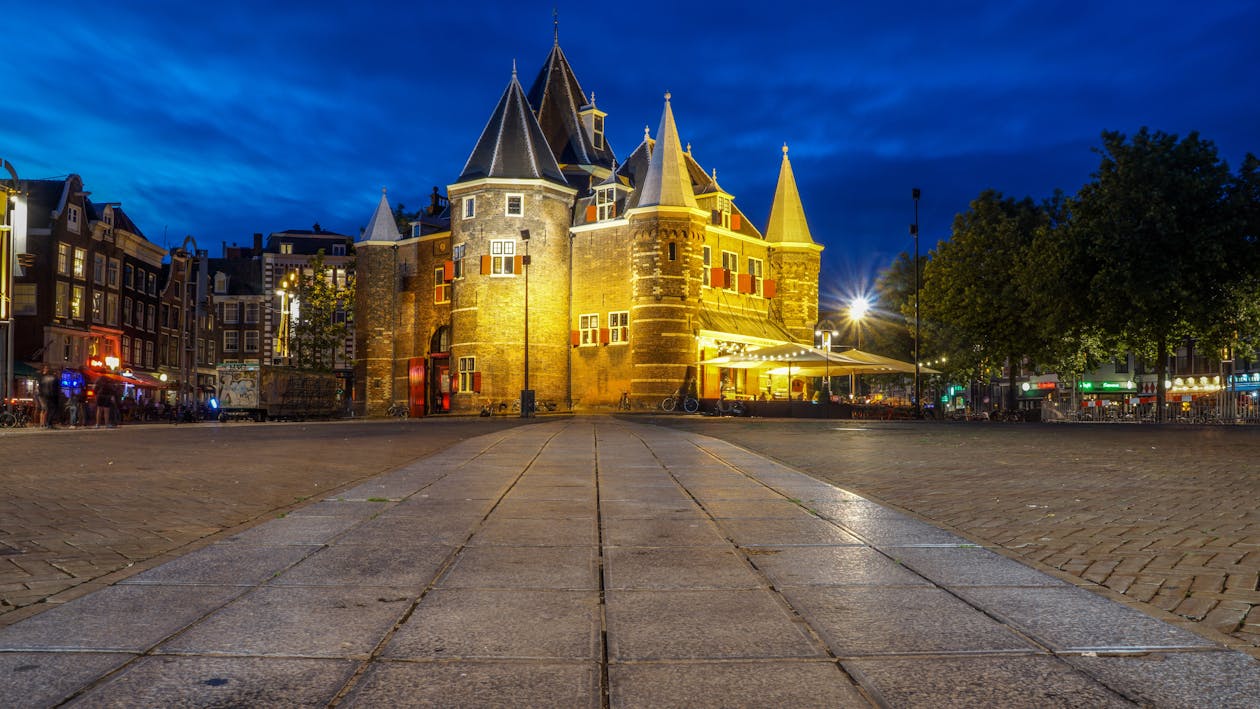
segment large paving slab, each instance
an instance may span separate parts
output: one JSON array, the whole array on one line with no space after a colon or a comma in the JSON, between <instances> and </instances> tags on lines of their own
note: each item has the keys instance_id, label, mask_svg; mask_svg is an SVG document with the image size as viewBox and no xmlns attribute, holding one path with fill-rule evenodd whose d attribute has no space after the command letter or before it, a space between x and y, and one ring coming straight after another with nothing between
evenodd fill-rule
<instances>
[{"instance_id":1,"label":"large paving slab","mask_svg":"<svg viewBox=\"0 0 1260 709\"><path fill-rule=\"evenodd\" d=\"M1260 698L1260 663L1197 635L1017 563L955 535L715 438L603 418L565 420L517 428L459 442L426 459L406 465L48 611L0 629L0 668L15 679L0 686L3 705L292 705L387 706L476 705L625 707L759 705L788 706L1254 706Z\"/></svg>"}]
</instances>

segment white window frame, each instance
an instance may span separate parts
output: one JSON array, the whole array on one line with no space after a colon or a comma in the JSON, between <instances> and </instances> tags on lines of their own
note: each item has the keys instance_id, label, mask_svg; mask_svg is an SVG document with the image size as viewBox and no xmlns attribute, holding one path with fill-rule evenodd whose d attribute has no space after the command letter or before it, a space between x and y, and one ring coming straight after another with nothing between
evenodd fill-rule
<instances>
[{"instance_id":1,"label":"white window frame","mask_svg":"<svg viewBox=\"0 0 1260 709\"><path fill-rule=\"evenodd\" d=\"M105 273L107 260L104 254L94 253L93 274L93 282L98 285L105 285Z\"/></svg>"},{"instance_id":2,"label":"white window frame","mask_svg":"<svg viewBox=\"0 0 1260 709\"><path fill-rule=\"evenodd\" d=\"M226 353L234 353L239 352L240 334L238 330L226 330L222 332L224 336L223 345L223 351Z\"/></svg>"},{"instance_id":3,"label":"white window frame","mask_svg":"<svg viewBox=\"0 0 1260 709\"><path fill-rule=\"evenodd\" d=\"M507 193L505 196L505 204L504 215L510 217L520 217L524 216L524 193ZM515 212L513 209L514 202L516 207Z\"/></svg>"},{"instance_id":4,"label":"white window frame","mask_svg":"<svg viewBox=\"0 0 1260 709\"><path fill-rule=\"evenodd\" d=\"M86 302L86 294L85 287L81 285L76 284L72 286L69 306L70 314L70 318L74 320L83 320L85 311Z\"/></svg>"},{"instance_id":5,"label":"white window frame","mask_svg":"<svg viewBox=\"0 0 1260 709\"><path fill-rule=\"evenodd\" d=\"M130 326L132 323L132 313L133 301L132 297L128 296L124 298L123 319L123 324Z\"/></svg>"},{"instance_id":6,"label":"white window frame","mask_svg":"<svg viewBox=\"0 0 1260 709\"><path fill-rule=\"evenodd\" d=\"M604 117L595 112L592 117L592 129L593 147L597 150L602 150L604 146L604 142L605 124Z\"/></svg>"},{"instance_id":7,"label":"white window frame","mask_svg":"<svg viewBox=\"0 0 1260 709\"><path fill-rule=\"evenodd\" d=\"M240 312L239 304L234 301L228 301L223 303L223 312L222 323L235 325L240 322Z\"/></svg>"},{"instance_id":8,"label":"white window frame","mask_svg":"<svg viewBox=\"0 0 1260 709\"><path fill-rule=\"evenodd\" d=\"M759 297L763 295L764 261L765 260L748 256L747 260L748 272L753 277L753 294Z\"/></svg>"},{"instance_id":9,"label":"white window frame","mask_svg":"<svg viewBox=\"0 0 1260 709\"><path fill-rule=\"evenodd\" d=\"M57 267L57 273L60 275L70 275L71 271L71 246L65 242L58 242Z\"/></svg>"},{"instance_id":10,"label":"white window frame","mask_svg":"<svg viewBox=\"0 0 1260 709\"><path fill-rule=\"evenodd\" d=\"M439 304L450 303L451 284L445 280L445 266L439 265L434 268L435 287L434 285L434 303Z\"/></svg>"},{"instance_id":11,"label":"white window frame","mask_svg":"<svg viewBox=\"0 0 1260 709\"><path fill-rule=\"evenodd\" d=\"M462 199L462 219L471 219L476 217L476 200L475 196L467 196Z\"/></svg>"},{"instance_id":12,"label":"white window frame","mask_svg":"<svg viewBox=\"0 0 1260 709\"><path fill-rule=\"evenodd\" d=\"M739 256L736 252L722 251L722 267L729 272L729 278L727 288L731 290L736 290L738 286L737 280L739 261Z\"/></svg>"},{"instance_id":13,"label":"white window frame","mask_svg":"<svg viewBox=\"0 0 1260 709\"><path fill-rule=\"evenodd\" d=\"M101 324L105 324L105 292L98 288L92 289L91 300L91 304L92 322Z\"/></svg>"},{"instance_id":14,"label":"white window frame","mask_svg":"<svg viewBox=\"0 0 1260 709\"><path fill-rule=\"evenodd\" d=\"M463 277L464 270L464 266L463 262L466 254L466 243L457 244L452 247L452 257L454 264L454 278L459 279Z\"/></svg>"},{"instance_id":15,"label":"white window frame","mask_svg":"<svg viewBox=\"0 0 1260 709\"><path fill-rule=\"evenodd\" d=\"M150 271L147 275L147 291L150 296L157 296L156 279L156 274Z\"/></svg>"},{"instance_id":16,"label":"white window frame","mask_svg":"<svg viewBox=\"0 0 1260 709\"><path fill-rule=\"evenodd\" d=\"M257 353L259 350L260 339L258 330L246 330L244 333L244 352Z\"/></svg>"},{"instance_id":17,"label":"white window frame","mask_svg":"<svg viewBox=\"0 0 1260 709\"><path fill-rule=\"evenodd\" d=\"M134 289L134 285L135 267L131 264L124 264L124 286L129 289Z\"/></svg>"},{"instance_id":18,"label":"white window frame","mask_svg":"<svg viewBox=\"0 0 1260 709\"><path fill-rule=\"evenodd\" d=\"M609 186L600 188L596 190L596 221L605 221L615 218L616 212L616 187Z\"/></svg>"},{"instance_id":19,"label":"white window frame","mask_svg":"<svg viewBox=\"0 0 1260 709\"><path fill-rule=\"evenodd\" d=\"M152 304L147 304L147 331L152 332L156 332L156 307Z\"/></svg>"},{"instance_id":20,"label":"white window frame","mask_svg":"<svg viewBox=\"0 0 1260 709\"><path fill-rule=\"evenodd\" d=\"M68 206L67 223L69 230L76 234L80 232L80 226L81 220L79 207L72 205Z\"/></svg>"},{"instance_id":21,"label":"white window frame","mask_svg":"<svg viewBox=\"0 0 1260 709\"><path fill-rule=\"evenodd\" d=\"M119 296L114 293L107 293L106 298L106 312L107 324L111 326L118 326L119 313L118 315Z\"/></svg>"},{"instance_id":22,"label":"white window frame","mask_svg":"<svg viewBox=\"0 0 1260 709\"><path fill-rule=\"evenodd\" d=\"M476 370L476 357L459 357L458 364L459 392L473 392L474 377Z\"/></svg>"},{"instance_id":23,"label":"white window frame","mask_svg":"<svg viewBox=\"0 0 1260 709\"><path fill-rule=\"evenodd\" d=\"M719 214L720 226L730 230L731 220L731 200L719 194L716 198L716 210Z\"/></svg>"},{"instance_id":24,"label":"white window frame","mask_svg":"<svg viewBox=\"0 0 1260 709\"><path fill-rule=\"evenodd\" d=\"M613 311L608 314L608 326L609 330L610 344L614 344L623 345L628 344L628 335L629 315L628 311Z\"/></svg>"},{"instance_id":25,"label":"white window frame","mask_svg":"<svg viewBox=\"0 0 1260 709\"><path fill-rule=\"evenodd\" d=\"M154 365L154 342L146 340L145 343L145 361L144 366L150 369L152 369Z\"/></svg>"},{"instance_id":26,"label":"white window frame","mask_svg":"<svg viewBox=\"0 0 1260 709\"><path fill-rule=\"evenodd\" d=\"M346 244L333 244L331 248L331 256L346 256Z\"/></svg>"},{"instance_id":27,"label":"white window frame","mask_svg":"<svg viewBox=\"0 0 1260 709\"><path fill-rule=\"evenodd\" d=\"M490 275L497 276L514 276L514 261L516 253L516 241L511 239L491 239L490 244L491 266Z\"/></svg>"},{"instance_id":28,"label":"white window frame","mask_svg":"<svg viewBox=\"0 0 1260 709\"><path fill-rule=\"evenodd\" d=\"M259 322L260 307L258 303L254 302L246 302L244 310L244 322L247 324L255 324Z\"/></svg>"},{"instance_id":29,"label":"white window frame","mask_svg":"<svg viewBox=\"0 0 1260 709\"><path fill-rule=\"evenodd\" d=\"M75 279L86 280L86 272L87 250L75 247L73 250L73 263L72 272Z\"/></svg>"},{"instance_id":30,"label":"white window frame","mask_svg":"<svg viewBox=\"0 0 1260 709\"><path fill-rule=\"evenodd\" d=\"M595 312L590 314L583 314L579 316L579 328L580 335L579 342L580 346L586 347L591 346L599 346L599 340L600 318Z\"/></svg>"},{"instance_id":31,"label":"white window frame","mask_svg":"<svg viewBox=\"0 0 1260 709\"><path fill-rule=\"evenodd\" d=\"M106 271L106 283L110 288L117 289L119 286L120 267L121 263L119 259L115 258L109 258Z\"/></svg>"}]
</instances>

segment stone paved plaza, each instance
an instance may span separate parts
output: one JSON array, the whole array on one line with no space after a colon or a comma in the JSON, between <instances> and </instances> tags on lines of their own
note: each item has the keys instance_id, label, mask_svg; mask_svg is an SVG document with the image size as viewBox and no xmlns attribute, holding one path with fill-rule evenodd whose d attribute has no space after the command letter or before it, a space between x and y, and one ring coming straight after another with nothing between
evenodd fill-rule
<instances>
[{"instance_id":1,"label":"stone paved plaza","mask_svg":"<svg viewBox=\"0 0 1260 709\"><path fill-rule=\"evenodd\" d=\"M115 431L25 432L0 437L2 449L38 452L43 464L5 457L3 477L22 498L3 509L4 586L17 601L0 630L0 702L7 706L260 705L407 706L1178 706L1246 707L1260 705L1260 663L1221 644L1252 650L1246 613L1226 635L1093 582L1076 565L1014 560L1032 539L1042 558L1105 562L1108 554L1127 558L1140 538L1153 556L1134 577L1169 594L1192 558L1195 579L1223 575L1207 618L1237 600L1240 576L1255 565L1255 473L1234 469L1256 440L1250 431L729 420L694 417L559 418L518 425L519 420L371 422L268 426L139 427ZM1187 548L1177 562L1162 547L1185 548L1189 529L1200 530L1198 549L1243 549L1221 569ZM174 439L181 451L159 461L144 457ZM1045 462L1070 444L1080 446L1075 461ZM1195 580L1174 609L1202 594ZM1162 455L1136 454L1142 445L1167 446ZM1103 581L1121 577L1122 557ZM1161 465L1197 464L1190 474Z\"/></svg>"},{"instance_id":2,"label":"stone paved plaza","mask_svg":"<svg viewBox=\"0 0 1260 709\"><path fill-rule=\"evenodd\" d=\"M1229 634L1241 650L1260 656L1260 428L1245 427L1100 424L892 423L813 420L759 421L689 417L656 417L658 422L721 437L774 457L842 487L912 513L982 544L995 546L1040 569L1069 574L1143 604L1149 612L1169 611L1202 632Z\"/></svg>"}]
</instances>

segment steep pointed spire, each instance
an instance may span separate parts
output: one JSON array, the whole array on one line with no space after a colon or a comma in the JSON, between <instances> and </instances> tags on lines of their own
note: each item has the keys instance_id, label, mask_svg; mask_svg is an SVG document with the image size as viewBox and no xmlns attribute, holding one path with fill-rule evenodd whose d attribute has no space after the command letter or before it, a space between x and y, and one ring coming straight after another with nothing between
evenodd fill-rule
<instances>
[{"instance_id":1,"label":"steep pointed spire","mask_svg":"<svg viewBox=\"0 0 1260 709\"><path fill-rule=\"evenodd\" d=\"M358 241L398 241L401 237L392 209L389 204L386 194L386 189L382 187L380 200L374 213L360 236Z\"/></svg>"},{"instance_id":2,"label":"steep pointed spire","mask_svg":"<svg viewBox=\"0 0 1260 709\"><path fill-rule=\"evenodd\" d=\"M539 124L558 163L568 165L590 165L610 167L615 158L612 148L603 137L603 113L599 113L600 135L598 142L583 123L582 112L593 108L593 98L588 105L586 96L557 41L550 52L547 60L534 81L528 94L529 102L536 114Z\"/></svg>"},{"instance_id":3,"label":"steep pointed spire","mask_svg":"<svg viewBox=\"0 0 1260 709\"><path fill-rule=\"evenodd\" d=\"M788 147L786 143L782 147L783 157L774 199L765 235L767 242L814 244L806 219L802 203L788 156Z\"/></svg>"},{"instance_id":4,"label":"steep pointed spire","mask_svg":"<svg viewBox=\"0 0 1260 709\"><path fill-rule=\"evenodd\" d=\"M564 177L530 108L513 68L513 75L457 181L462 182L485 178L544 179L566 185Z\"/></svg>"},{"instance_id":5,"label":"steep pointed spire","mask_svg":"<svg viewBox=\"0 0 1260 709\"><path fill-rule=\"evenodd\" d=\"M640 207L660 206L697 207L696 201L670 104L671 94L667 92L665 96L665 104L655 147L652 152L647 172L642 186L638 203Z\"/></svg>"}]
</instances>

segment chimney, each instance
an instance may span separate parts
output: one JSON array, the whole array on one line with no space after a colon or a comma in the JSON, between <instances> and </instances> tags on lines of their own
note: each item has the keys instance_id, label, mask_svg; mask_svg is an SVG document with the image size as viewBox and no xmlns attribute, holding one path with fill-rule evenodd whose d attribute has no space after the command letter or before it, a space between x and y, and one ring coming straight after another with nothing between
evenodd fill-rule
<instances>
[{"instance_id":1,"label":"chimney","mask_svg":"<svg viewBox=\"0 0 1260 709\"><path fill-rule=\"evenodd\" d=\"M263 237L262 233L254 233L253 238L253 249L254 255L261 255L263 248Z\"/></svg>"}]
</instances>

